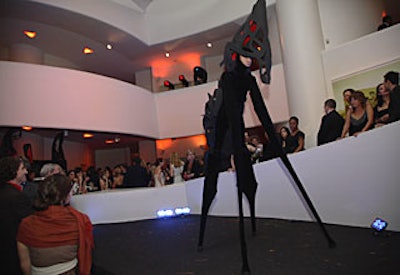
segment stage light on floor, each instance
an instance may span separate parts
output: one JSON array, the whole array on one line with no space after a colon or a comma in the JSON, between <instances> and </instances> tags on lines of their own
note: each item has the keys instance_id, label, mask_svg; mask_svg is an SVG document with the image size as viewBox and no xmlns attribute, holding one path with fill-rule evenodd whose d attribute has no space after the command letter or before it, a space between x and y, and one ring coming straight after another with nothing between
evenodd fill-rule
<instances>
[{"instance_id":1,"label":"stage light on floor","mask_svg":"<svg viewBox=\"0 0 400 275\"><path fill-rule=\"evenodd\" d=\"M388 225L388 223L382 219L377 217L378 218L375 218L371 225L371 228L374 229L375 234L383 232L387 227Z\"/></svg>"},{"instance_id":2,"label":"stage light on floor","mask_svg":"<svg viewBox=\"0 0 400 275\"><path fill-rule=\"evenodd\" d=\"M158 210L157 213L157 217L160 218L166 218L178 216L186 215L190 214L190 210L191 211L189 207L178 207L174 209L166 209Z\"/></svg>"},{"instance_id":3,"label":"stage light on floor","mask_svg":"<svg viewBox=\"0 0 400 275\"><path fill-rule=\"evenodd\" d=\"M190 208L188 207L184 207L182 208L176 208L174 212L175 212L176 215L183 215L190 214Z\"/></svg>"},{"instance_id":4,"label":"stage light on floor","mask_svg":"<svg viewBox=\"0 0 400 275\"><path fill-rule=\"evenodd\" d=\"M159 218L170 217L174 216L174 211L171 209L167 209L165 210L161 210L157 211L157 215Z\"/></svg>"}]
</instances>

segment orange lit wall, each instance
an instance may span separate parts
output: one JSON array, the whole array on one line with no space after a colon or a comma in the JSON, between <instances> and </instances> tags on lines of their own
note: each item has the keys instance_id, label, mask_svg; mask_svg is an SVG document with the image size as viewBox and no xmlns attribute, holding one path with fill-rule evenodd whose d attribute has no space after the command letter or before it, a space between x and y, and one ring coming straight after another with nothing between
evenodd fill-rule
<instances>
[{"instance_id":1,"label":"orange lit wall","mask_svg":"<svg viewBox=\"0 0 400 275\"><path fill-rule=\"evenodd\" d=\"M156 92L161 90L160 87L162 87L164 80L169 80L171 83L176 84L180 83L178 79L179 75L183 74L189 82L193 80L193 67L201 65L200 54L195 52L191 53L187 53L176 56L172 51L169 58L162 56L150 62L152 70L153 82L153 90Z\"/></svg>"},{"instance_id":2,"label":"orange lit wall","mask_svg":"<svg viewBox=\"0 0 400 275\"><path fill-rule=\"evenodd\" d=\"M194 135L196 136L182 137L183 138L170 139L156 140L157 152L157 157L162 157L168 160L173 152L177 152L181 158L186 158L186 151L190 149L190 150L194 151L196 155L202 157L205 151L204 151L206 144L206 140L205 135Z\"/></svg>"}]
</instances>

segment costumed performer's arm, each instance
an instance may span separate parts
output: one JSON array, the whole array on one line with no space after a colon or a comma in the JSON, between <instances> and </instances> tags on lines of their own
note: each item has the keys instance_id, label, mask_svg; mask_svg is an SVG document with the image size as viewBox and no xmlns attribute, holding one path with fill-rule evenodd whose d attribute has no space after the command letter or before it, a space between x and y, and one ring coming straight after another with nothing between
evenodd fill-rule
<instances>
[{"instance_id":1,"label":"costumed performer's arm","mask_svg":"<svg viewBox=\"0 0 400 275\"><path fill-rule=\"evenodd\" d=\"M252 77L251 85L250 90L250 94L254 109L261 123L271 142L271 145L274 151L280 155L284 154L276 135L274 126L264 101L257 83L254 77Z\"/></svg>"}]
</instances>

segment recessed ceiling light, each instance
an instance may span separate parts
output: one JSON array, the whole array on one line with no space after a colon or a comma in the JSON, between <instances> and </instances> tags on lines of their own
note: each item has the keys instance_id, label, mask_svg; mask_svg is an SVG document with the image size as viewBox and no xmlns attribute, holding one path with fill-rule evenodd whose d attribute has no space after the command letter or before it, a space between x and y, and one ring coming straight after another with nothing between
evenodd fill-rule
<instances>
[{"instance_id":1,"label":"recessed ceiling light","mask_svg":"<svg viewBox=\"0 0 400 275\"><path fill-rule=\"evenodd\" d=\"M165 55L165 57L169 58L170 57L170 53L168 52L166 52Z\"/></svg>"},{"instance_id":2,"label":"recessed ceiling light","mask_svg":"<svg viewBox=\"0 0 400 275\"><path fill-rule=\"evenodd\" d=\"M110 50L114 47L110 44L107 44L106 47L109 51Z\"/></svg>"},{"instance_id":3,"label":"recessed ceiling light","mask_svg":"<svg viewBox=\"0 0 400 275\"><path fill-rule=\"evenodd\" d=\"M108 139L104 141L106 142L104 143L109 144L113 144L115 141L111 139Z\"/></svg>"},{"instance_id":4,"label":"recessed ceiling light","mask_svg":"<svg viewBox=\"0 0 400 275\"><path fill-rule=\"evenodd\" d=\"M83 49L83 53L86 54L90 54L94 53L94 50L88 47L86 47Z\"/></svg>"},{"instance_id":5,"label":"recessed ceiling light","mask_svg":"<svg viewBox=\"0 0 400 275\"><path fill-rule=\"evenodd\" d=\"M211 47L213 46L211 42L209 42L205 45L209 48L213 48Z\"/></svg>"},{"instance_id":6,"label":"recessed ceiling light","mask_svg":"<svg viewBox=\"0 0 400 275\"><path fill-rule=\"evenodd\" d=\"M26 131L31 131L32 129L32 127L30 126L22 126L21 128Z\"/></svg>"},{"instance_id":7,"label":"recessed ceiling light","mask_svg":"<svg viewBox=\"0 0 400 275\"><path fill-rule=\"evenodd\" d=\"M36 37L37 33L34 31L29 31L25 30L23 33L29 38L32 39Z\"/></svg>"},{"instance_id":8,"label":"recessed ceiling light","mask_svg":"<svg viewBox=\"0 0 400 275\"><path fill-rule=\"evenodd\" d=\"M83 136L85 138L92 138L94 135L90 133L84 133Z\"/></svg>"}]
</instances>

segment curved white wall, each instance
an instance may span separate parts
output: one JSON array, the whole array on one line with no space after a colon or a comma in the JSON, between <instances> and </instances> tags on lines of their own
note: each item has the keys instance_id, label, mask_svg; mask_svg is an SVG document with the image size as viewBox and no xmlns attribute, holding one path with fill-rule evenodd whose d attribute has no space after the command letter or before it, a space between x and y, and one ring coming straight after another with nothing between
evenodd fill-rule
<instances>
[{"instance_id":1,"label":"curved white wall","mask_svg":"<svg viewBox=\"0 0 400 275\"><path fill-rule=\"evenodd\" d=\"M48 66L9 62L0 62L0 126L15 126L28 125L36 127L99 131L131 134L158 139L189 136L203 134L203 128L201 123L208 92L212 93L217 84L215 82L168 92L154 94L140 87L110 78L84 72ZM265 85L259 84L274 122L280 122L288 119L288 114L286 92L284 83L282 65L273 66L274 80L269 88ZM254 112L250 100L248 100L244 116L247 127L253 127L260 124Z\"/></svg>"},{"instance_id":2,"label":"curved white wall","mask_svg":"<svg viewBox=\"0 0 400 275\"><path fill-rule=\"evenodd\" d=\"M351 137L288 156L320 217L325 223L369 227L374 218L379 217L387 221L389 230L400 231L400 204L398 198L400 191L399 177L400 149L398 142L400 132L400 121L386 126L366 132L356 138ZM144 219L156 218L156 210L190 206L193 214L200 214L202 198L203 177L180 184L176 184L160 188L143 188L126 190L106 191L72 197L72 205L89 216L94 224L132 221ZM267 218L282 218L292 220L313 220L313 216L307 210L307 206L293 181L281 161L276 159L254 165L256 177L259 185L256 197L256 216ZM230 172L220 173L217 195L210 210L210 215L225 216L238 216L237 192L235 174ZM247 201L244 201L244 213L249 216Z\"/></svg>"},{"instance_id":3,"label":"curved white wall","mask_svg":"<svg viewBox=\"0 0 400 275\"><path fill-rule=\"evenodd\" d=\"M381 66L394 61L400 59L400 30L400 23L391 27L378 32L375 32L348 43L323 51L322 54L323 61L328 93L333 97L332 86L332 81L340 79L362 71Z\"/></svg>"},{"instance_id":4,"label":"curved white wall","mask_svg":"<svg viewBox=\"0 0 400 275\"><path fill-rule=\"evenodd\" d=\"M0 62L0 125L13 126L30 125L34 127L86 130L133 134L142 136L153 137L158 137L158 125L153 94L146 90L118 80L84 72L47 66L8 62Z\"/></svg>"}]
</instances>

